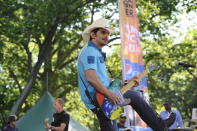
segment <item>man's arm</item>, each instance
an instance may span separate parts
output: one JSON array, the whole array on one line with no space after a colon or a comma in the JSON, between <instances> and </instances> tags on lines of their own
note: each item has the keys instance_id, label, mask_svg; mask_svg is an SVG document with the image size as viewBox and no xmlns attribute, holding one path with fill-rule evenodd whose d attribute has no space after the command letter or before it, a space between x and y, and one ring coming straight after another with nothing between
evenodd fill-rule
<instances>
[{"instance_id":1,"label":"man's arm","mask_svg":"<svg viewBox=\"0 0 197 131\"><path fill-rule=\"evenodd\" d=\"M48 124L48 120L50 119L46 118L44 120L44 129L45 127L46 131L49 131L51 127L52 126Z\"/></svg>"},{"instance_id":2,"label":"man's arm","mask_svg":"<svg viewBox=\"0 0 197 131\"><path fill-rule=\"evenodd\" d=\"M51 126L50 130L51 129L57 131L64 131L64 130L66 126L66 124L65 123L61 123L61 125L59 127Z\"/></svg>"},{"instance_id":3,"label":"man's arm","mask_svg":"<svg viewBox=\"0 0 197 131\"><path fill-rule=\"evenodd\" d=\"M85 73L87 81L99 92L103 94L105 96L112 100L113 103L116 104L120 102L120 100L119 96L118 96L114 93L109 90L105 87L103 85L99 79L96 73L96 70L90 69L85 72Z\"/></svg>"}]
</instances>

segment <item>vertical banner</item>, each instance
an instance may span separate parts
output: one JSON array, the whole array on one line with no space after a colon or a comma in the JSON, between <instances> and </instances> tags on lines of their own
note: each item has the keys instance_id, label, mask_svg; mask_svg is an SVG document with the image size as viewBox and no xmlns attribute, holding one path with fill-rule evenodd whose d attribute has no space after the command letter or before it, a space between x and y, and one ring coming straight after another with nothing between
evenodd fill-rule
<instances>
[{"instance_id":1,"label":"vertical banner","mask_svg":"<svg viewBox=\"0 0 197 131\"><path fill-rule=\"evenodd\" d=\"M140 44L139 30L139 26L138 21L136 10L136 0L118 0L119 12L120 27L121 45L122 58L123 70L123 80L129 80L133 77L140 74L140 73L144 71L144 65L142 59L142 48ZM142 121L137 113L128 106L128 107L124 108L126 113L129 118L127 124L127 126L133 126L146 127L146 124ZM139 86L134 88L136 89L134 90L138 90L140 94L144 96L148 96L147 91L147 87L146 78L144 77L141 81Z\"/></svg>"}]
</instances>

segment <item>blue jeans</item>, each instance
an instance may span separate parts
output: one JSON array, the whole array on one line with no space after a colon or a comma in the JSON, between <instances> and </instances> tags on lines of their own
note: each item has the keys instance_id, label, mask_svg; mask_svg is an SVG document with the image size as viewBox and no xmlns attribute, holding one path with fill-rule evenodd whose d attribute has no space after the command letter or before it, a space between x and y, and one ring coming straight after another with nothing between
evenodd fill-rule
<instances>
[{"instance_id":1,"label":"blue jeans","mask_svg":"<svg viewBox=\"0 0 197 131\"><path fill-rule=\"evenodd\" d=\"M126 98L127 98L131 99L131 103L128 105L131 105L135 111L139 114L142 120L150 127L155 131L163 131L166 127L164 122L150 106L140 95L137 91L132 91L130 90L128 91L124 94L125 99Z\"/></svg>"},{"instance_id":2,"label":"blue jeans","mask_svg":"<svg viewBox=\"0 0 197 131\"><path fill-rule=\"evenodd\" d=\"M99 126L100 124L101 131L117 131L118 129L117 130L117 125L116 121L112 121L105 116L105 115L101 110L97 111L96 109L91 109L91 111L95 114L96 114L97 117L99 121Z\"/></svg>"},{"instance_id":3,"label":"blue jeans","mask_svg":"<svg viewBox=\"0 0 197 131\"><path fill-rule=\"evenodd\" d=\"M135 111L139 114L142 120L155 131L164 131L165 127L165 123L164 122L150 106L142 97L143 96L140 96L139 92L135 91L128 90L124 95L125 98L127 98L131 99L131 103L128 105L131 105ZM100 126L101 130L102 131L115 131L118 129L114 129L113 124L112 126L112 121L107 118L103 113L102 111L97 111L94 109L91 110L96 114L99 121Z\"/></svg>"}]
</instances>

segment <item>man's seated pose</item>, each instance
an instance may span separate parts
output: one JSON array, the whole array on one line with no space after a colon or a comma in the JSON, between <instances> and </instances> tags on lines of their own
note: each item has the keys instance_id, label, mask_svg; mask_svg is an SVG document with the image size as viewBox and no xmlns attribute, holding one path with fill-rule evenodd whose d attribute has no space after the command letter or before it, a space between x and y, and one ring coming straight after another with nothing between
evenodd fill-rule
<instances>
[{"instance_id":1,"label":"man's seated pose","mask_svg":"<svg viewBox=\"0 0 197 131\"><path fill-rule=\"evenodd\" d=\"M83 101L88 109L95 113L99 121L101 131L114 131L113 127L110 120L104 115L102 111L98 110L93 102L95 93L98 92L102 93L106 97L110 99L112 103L116 104L120 102L120 97L108 89L111 82L111 80L108 76L105 63L105 54L101 50L108 42L109 36L114 30L114 28L110 27L107 19L102 18L93 22L91 25L86 28L82 34L83 39L88 43L84 46L80 53L78 57L78 82L81 96ZM133 108L148 125L155 131L167 131L169 126L174 122L176 114L172 113L167 120L162 120L148 104L136 91L128 90L124 95L124 97L130 99L130 104ZM138 85L139 80L135 78L135 80Z\"/></svg>"}]
</instances>

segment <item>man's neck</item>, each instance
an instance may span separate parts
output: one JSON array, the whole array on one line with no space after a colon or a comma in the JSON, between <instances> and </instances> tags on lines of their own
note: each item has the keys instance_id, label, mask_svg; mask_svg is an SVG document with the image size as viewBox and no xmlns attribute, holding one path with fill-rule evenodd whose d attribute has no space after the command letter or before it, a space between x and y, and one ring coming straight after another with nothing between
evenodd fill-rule
<instances>
[{"instance_id":1,"label":"man's neck","mask_svg":"<svg viewBox=\"0 0 197 131\"><path fill-rule=\"evenodd\" d=\"M10 127L14 128L15 126L16 125L10 124Z\"/></svg>"},{"instance_id":2,"label":"man's neck","mask_svg":"<svg viewBox=\"0 0 197 131\"><path fill-rule=\"evenodd\" d=\"M92 42L94 44L99 48L100 48L100 49L104 47L100 45L102 44L100 44L96 41L93 39Z\"/></svg>"},{"instance_id":3,"label":"man's neck","mask_svg":"<svg viewBox=\"0 0 197 131\"><path fill-rule=\"evenodd\" d=\"M119 123L119 124L124 126L124 123L120 122Z\"/></svg>"},{"instance_id":4,"label":"man's neck","mask_svg":"<svg viewBox=\"0 0 197 131\"><path fill-rule=\"evenodd\" d=\"M169 110L165 110L170 113L171 111L171 109L167 109Z\"/></svg>"},{"instance_id":5,"label":"man's neck","mask_svg":"<svg viewBox=\"0 0 197 131\"><path fill-rule=\"evenodd\" d=\"M65 110L62 109L60 109L56 112L59 113L60 113Z\"/></svg>"}]
</instances>

